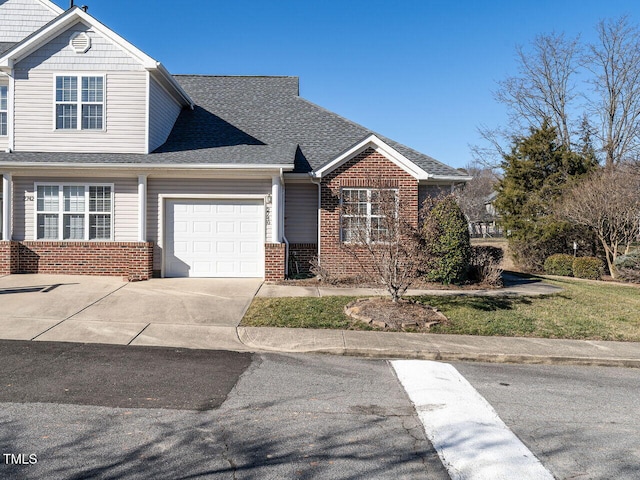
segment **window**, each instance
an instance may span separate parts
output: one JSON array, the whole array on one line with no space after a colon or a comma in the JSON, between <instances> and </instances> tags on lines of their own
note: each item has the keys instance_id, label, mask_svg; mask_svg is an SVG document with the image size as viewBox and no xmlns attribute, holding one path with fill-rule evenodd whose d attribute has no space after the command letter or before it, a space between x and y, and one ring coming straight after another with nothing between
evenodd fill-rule
<instances>
[{"instance_id":1,"label":"window","mask_svg":"<svg viewBox=\"0 0 640 480\"><path fill-rule=\"evenodd\" d=\"M55 114L56 120L56 129L65 130L102 130L104 122L104 77L98 76L56 76L56 110Z\"/></svg>"},{"instance_id":2,"label":"window","mask_svg":"<svg viewBox=\"0 0 640 480\"><path fill-rule=\"evenodd\" d=\"M389 226L388 222L390 218L395 219L397 215L397 209L398 193L396 189L350 188L344 188L342 192L341 203L342 201L341 236L343 242L374 242L387 241L389 234Z\"/></svg>"},{"instance_id":3,"label":"window","mask_svg":"<svg viewBox=\"0 0 640 480\"><path fill-rule=\"evenodd\" d=\"M112 240L112 197L113 188L109 185L36 185L37 198L36 203L36 238L40 240Z\"/></svg>"},{"instance_id":4,"label":"window","mask_svg":"<svg viewBox=\"0 0 640 480\"><path fill-rule=\"evenodd\" d=\"M0 136L7 136L8 114L8 86L0 86Z\"/></svg>"}]
</instances>

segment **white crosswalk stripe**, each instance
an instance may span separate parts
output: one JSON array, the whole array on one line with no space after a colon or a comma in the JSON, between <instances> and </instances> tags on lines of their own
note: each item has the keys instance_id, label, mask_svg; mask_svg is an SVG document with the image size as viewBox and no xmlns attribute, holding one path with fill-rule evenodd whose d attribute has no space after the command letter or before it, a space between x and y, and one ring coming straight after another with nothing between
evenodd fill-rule
<instances>
[{"instance_id":1,"label":"white crosswalk stripe","mask_svg":"<svg viewBox=\"0 0 640 480\"><path fill-rule=\"evenodd\" d=\"M413 404L429 438L453 480L554 480L552 475L504 423L490 405L452 365L437 362L414 360L391 361L399 379Z\"/></svg>"}]
</instances>

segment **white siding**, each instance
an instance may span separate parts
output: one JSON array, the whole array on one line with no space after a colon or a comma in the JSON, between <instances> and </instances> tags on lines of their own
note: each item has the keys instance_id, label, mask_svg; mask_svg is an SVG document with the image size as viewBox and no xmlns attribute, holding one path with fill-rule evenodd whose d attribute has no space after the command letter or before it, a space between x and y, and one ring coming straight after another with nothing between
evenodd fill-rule
<instances>
[{"instance_id":1,"label":"white siding","mask_svg":"<svg viewBox=\"0 0 640 480\"><path fill-rule=\"evenodd\" d=\"M36 0L0 0L0 42L18 42L57 16L53 11L45 6L40 2Z\"/></svg>"},{"instance_id":2,"label":"white siding","mask_svg":"<svg viewBox=\"0 0 640 480\"><path fill-rule=\"evenodd\" d=\"M15 71L15 151L109 153L146 153L147 73L136 61L111 43L91 32L92 45L89 51L78 55L69 45L69 39L74 32L87 30L83 24L77 24L17 64ZM104 131L78 130L55 130L55 74L85 73L105 76Z\"/></svg>"},{"instance_id":3,"label":"white siding","mask_svg":"<svg viewBox=\"0 0 640 480\"><path fill-rule=\"evenodd\" d=\"M71 177L59 178L35 177L13 177L14 195L13 213L14 217L13 230L13 239L18 240L34 240L34 216L35 200L34 183L110 183L114 184L114 241L138 241L137 233L138 221L137 178L75 178Z\"/></svg>"},{"instance_id":4,"label":"white siding","mask_svg":"<svg viewBox=\"0 0 640 480\"><path fill-rule=\"evenodd\" d=\"M168 196L173 195L266 195L271 193L271 179L240 180L224 179L167 179L149 178L147 186L148 191L147 220L147 228L148 240L155 242L154 259L154 270L161 270L162 252L158 245L161 233L161 226L160 195ZM271 236L270 225L265 221L266 228L264 236L265 242L269 243Z\"/></svg>"},{"instance_id":5,"label":"white siding","mask_svg":"<svg viewBox=\"0 0 640 480\"><path fill-rule=\"evenodd\" d=\"M317 243L318 239L318 207L317 203L318 199L318 187L314 184L308 184L288 183L285 187L285 234L289 243Z\"/></svg>"},{"instance_id":6,"label":"white siding","mask_svg":"<svg viewBox=\"0 0 640 480\"><path fill-rule=\"evenodd\" d=\"M82 23L78 23L53 39L16 64L16 71L42 70L55 71L136 71L143 72L144 68L138 61L112 43L91 30ZM91 38L91 48L85 53L78 54L69 44L71 37L78 32L85 32Z\"/></svg>"},{"instance_id":7,"label":"white siding","mask_svg":"<svg viewBox=\"0 0 640 480\"><path fill-rule=\"evenodd\" d=\"M165 143L182 108L171 95L152 78L150 78L149 93L149 151L151 152Z\"/></svg>"},{"instance_id":8,"label":"white siding","mask_svg":"<svg viewBox=\"0 0 640 480\"><path fill-rule=\"evenodd\" d=\"M51 152L120 153L145 153L146 95L146 76L144 72L108 72L105 77L105 131L77 130L54 130L54 102L54 72L33 71L28 74L18 74L15 83L15 151Z\"/></svg>"}]
</instances>

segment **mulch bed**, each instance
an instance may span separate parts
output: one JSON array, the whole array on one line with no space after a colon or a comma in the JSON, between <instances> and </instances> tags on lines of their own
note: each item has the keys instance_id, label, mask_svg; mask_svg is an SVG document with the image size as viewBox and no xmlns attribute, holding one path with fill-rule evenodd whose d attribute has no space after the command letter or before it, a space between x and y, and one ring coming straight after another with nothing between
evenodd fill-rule
<instances>
[{"instance_id":1,"label":"mulch bed","mask_svg":"<svg viewBox=\"0 0 640 480\"><path fill-rule=\"evenodd\" d=\"M428 332L432 326L449 321L446 316L433 307L406 300L401 300L397 303L393 303L391 299L374 297L376 298L362 298L349 303L345 307L345 314L357 321L366 323L374 327L390 331Z\"/></svg>"}]
</instances>

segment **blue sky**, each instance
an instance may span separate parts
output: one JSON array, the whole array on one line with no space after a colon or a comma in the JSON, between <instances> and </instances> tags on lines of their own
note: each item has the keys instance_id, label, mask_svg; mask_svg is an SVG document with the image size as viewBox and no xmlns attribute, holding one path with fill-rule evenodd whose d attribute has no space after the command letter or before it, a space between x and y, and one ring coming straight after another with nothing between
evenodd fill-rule
<instances>
[{"instance_id":1,"label":"blue sky","mask_svg":"<svg viewBox=\"0 0 640 480\"><path fill-rule=\"evenodd\" d=\"M482 142L475 129L480 125L497 126L506 124L506 112L493 98L496 82L516 73L515 46L527 44L538 34L556 31L572 36L580 34L585 41L593 38L593 27L599 20L629 14L633 22L640 22L640 3L636 0L384 0L207 0L203 1L167 0L76 0L76 5L88 4L90 14L163 64L173 73L232 75L291 75L300 77L301 95L309 100L455 167L464 167L471 159L469 145ZM55 0L63 8L68 8L69 0Z\"/></svg>"}]
</instances>

